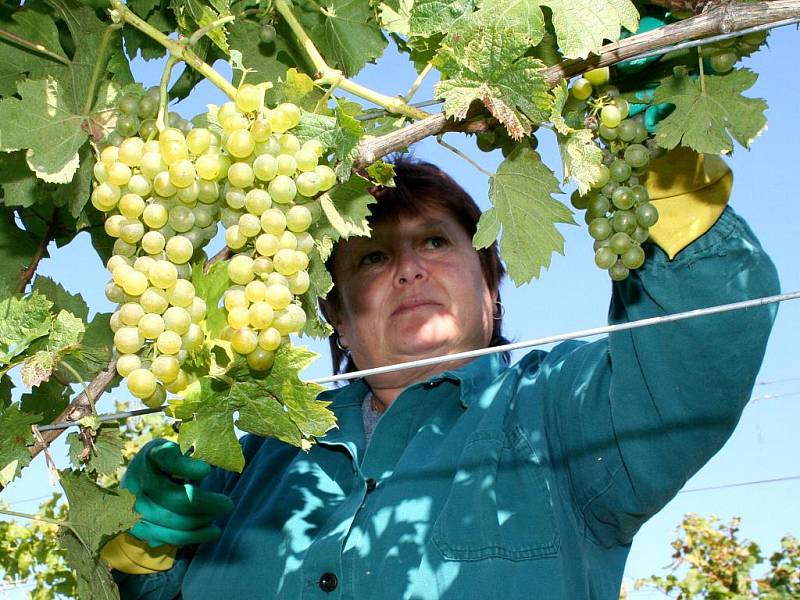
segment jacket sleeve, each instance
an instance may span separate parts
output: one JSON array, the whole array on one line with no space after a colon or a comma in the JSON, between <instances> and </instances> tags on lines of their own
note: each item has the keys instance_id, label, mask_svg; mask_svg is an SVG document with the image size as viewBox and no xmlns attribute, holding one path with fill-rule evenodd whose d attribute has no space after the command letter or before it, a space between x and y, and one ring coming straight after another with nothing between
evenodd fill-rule
<instances>
[{"instance_id":1,"label":"jacket sleeve","mask_svg":"<svg viewBox=\"0 0 800 600\"><path fill-rule=\"evenodd\" d=\"M604 546L627 544L644 521L663 507L693 474L718 451L731 434L749 398L761 363L776 310L776 304L618 332L594 343L567 342L556 347L542 362L538 374L546 434L556 471L590 537ZM780 293L776 269L747 224L728 206L712 228L670 261L660 249L650 245L646 265L622 282L614 283L609 320L613 324L761 297Z\"/></svg>"}]
</instances>

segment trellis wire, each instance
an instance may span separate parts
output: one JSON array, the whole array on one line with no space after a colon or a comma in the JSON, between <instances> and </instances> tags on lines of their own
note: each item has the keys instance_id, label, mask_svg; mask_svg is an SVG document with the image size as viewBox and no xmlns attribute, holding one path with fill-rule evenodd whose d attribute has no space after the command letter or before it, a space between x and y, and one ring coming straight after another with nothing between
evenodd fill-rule
<instances>
[{"instance_id":1,"label":"trellis wire","mask_svg":"<svg viewBox=\"0 0 800 600\"><path fill-rule=\"evenodd\" d=\"M746 309L800 298L800 290L798 291L677 313L642 319L630 322L575 331L568 333L453 354L412 361L309 380L308 383L322 384L348 380L409 369L468 359L495 353L518 350L557 342L633 329L720 313ZM149 408L104 415L97 418L98 422L116 421L130 417L165 411L167 406L153 408ZM39 431L63 429L79 425L79 421L68 421L48 424L38 427Z\"/></svg>"}]
</instances>

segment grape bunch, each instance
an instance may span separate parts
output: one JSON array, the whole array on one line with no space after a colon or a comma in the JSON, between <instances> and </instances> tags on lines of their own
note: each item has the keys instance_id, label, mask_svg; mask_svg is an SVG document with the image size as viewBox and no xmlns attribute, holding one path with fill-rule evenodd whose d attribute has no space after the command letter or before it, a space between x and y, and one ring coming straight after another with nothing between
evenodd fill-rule
<instances>
[{"instance_id":1,"label":"grape bunch","mask_svg":"<svg viewBox=\"0 0 800 600\"><path fill-rule=\"evenodd\" d=\"M729 73L740 58L749 56L753 53L766 41L767 31L756 31L737 37L721 40L711 44L703 46L703 55L707 65L717 74Z\"/></svg>"},{"instance_id":2,"label":"grape bunch","mask_svg":"<svg viewBox=\"0 0 800 600\"><path fill-rule=\"evenodd\" d=\"M111 275L105 295L118 306L111 319L119 374L127 379L129 391L150 406L160 406L168 393L180 393L193 378L182 367L191 353L204 346L206 303L196 295L192 282L192 264L203 265L206 257L203 249L216 235L222 221L228 246L235 253L227 265L231 286L223 297L228 323L221 337L257 371L270 368L275 350L293 333L301 332L307 318L297 299L311 286L307 269L314 240L307 231L319 210L313 197L337 183L332 168L318 163L325 149L316 139L302 144L289 131L300 122L300 109L290 103L270 109L262 106L262 94L254 85L241 85L235 101L224 104L211 119L219 123L218 131L203 127L167 128L157 133L157 139L144 140L141 131L103 149L94 168L95 185L91 198L93 206L106 213L105 232L115 240L107 267ZM124 96L120 104L120 117L126 115L127 100Z\"/></svg>"},{"instance_id":3,"label":"grape bunch","mask_svg":"<svg viewBox=\"0 0 800 600\"><path fill-rule=\"evenodd\" d=\"M217 118L223 130L222 145L230 161L222 191L224 203L221 213L227 246L236 253L228 264L228 274L232 285L223 296L228 326L222 335L237 353L246 356L248 365L255 370L266 370L272 365L274 351L292 334L302 331L307 317L298 300L310 287L310 278L307 270L314 240L308 230L320 210L313 198L336 185L336 177L331 167L319 163L325 149L317 139L301 143L291 131L300 122L301 112L294 104L284 103L267 112L261 111L256 87L245 85L240 88L235 101L227 103L220 108Z\"/></svg>"},{"instance_id":4,"label":"grape bunch","mask_svg":"<svg viewBox=\"0 0 800 600\"><path fill-rule=\"evenodd\" d=\"M612 280L621 281L628 277L631 270L641 267L645 259L645 252L640 245L649 238L649 229L658 221L658 210L649 200L649 195L643 183L651 159L663 152L655 145L640 115L629 117L629 103L619 96L619 91L608 83L608 68L587 72L586 76L576 80L571 91L578 100L591 100L587 104L597 121L596 141L602 147L603 157L600 174L586 194L573 193L571 200L573 207L586 210L585 219L590 235L594 240L595 262L598 267L607 271Z\"/></svg>"},{"instance_id":5,"label":"grape bunch","mask_svg":"<svg viewBox=\"0 0 800 600\"><path fill-rule=\"evenodd\" d=\"M156 119L159 107L160 89L156 86L148 89L144 95L140 96L129 94L123 96L117 104L117 116L115 129L107 136L105 142L118 147L126 137L137 136L146 141L157 137L158 133L156 125ZM176 113L170 112L168 118L171 125L186 134L192 129L192 124Z\"/></svg>"}]
</instances>

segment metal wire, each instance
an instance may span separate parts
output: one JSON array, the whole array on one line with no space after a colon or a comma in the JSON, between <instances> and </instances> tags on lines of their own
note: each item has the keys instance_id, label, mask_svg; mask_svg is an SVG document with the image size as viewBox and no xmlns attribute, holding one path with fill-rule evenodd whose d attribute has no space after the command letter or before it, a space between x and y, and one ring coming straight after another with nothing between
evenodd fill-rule
<instances>
[{"instance_id":1,"label":"metal wire","mask_svg":"<svg viewBox=\"0 0 800 600\"><path fill-rule=\"evenodd\" d=\"M309 380L309 383L323 384L365 377L380 374L467 359L497 353L545 345L561 341L594 336L715 314L751 308L800 298L800 291L793 292L666 315L613 325L575 331L567 333L470 351L395 364ZM168 406L163 406L98 416L97 421L102 422L119 420L133 416L149 414L164 411ZM79 422L69 421L48 424L38 427L39 431L63 429L79 425Z\"/></svg>"},{"instance_id":2,"label":"metal wire","mask_svg":"<svg viewBox=\"0 0 800 600\"><path fill-rule=\"evenodd\" d=\"M747 486L782 482L800 479L800 475L796 475L779 478L742 482L697 488L687 489L678 491L678 494L699 492Z\"/></svg>"}]
</instances>

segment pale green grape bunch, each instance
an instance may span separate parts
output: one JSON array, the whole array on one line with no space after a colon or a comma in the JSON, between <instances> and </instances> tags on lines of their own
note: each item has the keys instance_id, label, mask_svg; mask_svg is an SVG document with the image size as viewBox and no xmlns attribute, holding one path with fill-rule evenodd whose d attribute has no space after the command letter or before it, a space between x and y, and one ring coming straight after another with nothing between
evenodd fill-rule
<instances>
[{"instance_id":1,"label":"pale green grape bunch","mask_svg":"<svg viewBox=\"0 0 800 600\"><path fill-rule=\"evenodd\" d=\"M207 308L203 299L196 296L191 279L191 262L204 258L203 248L218 232L220 185L226 166L218 136L204 128L165 128L149 141L137 135L123 138L118 145L105 146L94 168L95 185L91 198L92 204L107 215L104 226L107 234L115 239L112 256L106 265L112 277L106 288L106 296L118 306L111 319L119 375L126 378L131 393L153 407L163 405L167 392L180 393L190 382L190 376L182 367L190 354L203 346L205 339L203 324ZM123 96L119 112L125 115L126 102L133 104L129 96ZM153 96L145 95L137 101L151 107ZM207 168L216 164L214 176L209 178Z\"/></svg>"},{"instance_id":2,"label":"pale green grape bunch","mask_svg":"<svg viewBox=\"0 0 800 600\"><path fill-rule=\"evenodd\" d=\"M571 92L576 99L587 100L587 108L597 120L596 141L603 149L603 164L598 178L592 182L590 190L585 194L573 193L571 200L574 207L585 211L585 219L590 235L594 239L595 263L599 268L607 270L611 279L617 281L626 280L631 270L640 268L645 263L645 252L641 245L649 238L649 229L658 221L658 210L650 201L648 191L643 185L651 158L657 157L662 151L655 145L640 116L630 117L628 102L620 97L618 90L608 84L608 68L588 72L574 83Z\"/></svg>"},{"instance_id":3,"label":"pale green grape bunch","mask_svg":"<svg viewBox=\"0 0 800 600\"><path fill-rule=\"evenodd\" d=\"M319 211L313 198L336 185L336 177L332 169L320 162L324 149L320 142L313 140L301 143L291 131L300 123L301 111L296 105L285 103L269 108L262 105L261 96L255 86L244 84L239 89L235 100L220 106L216 117L223 130L221 152L228 162L226 181L222 188L224 206L221 216L227 245L234 253L228 264L228 273L231 284L223 299L228 325L223 334L237 354L244 356L251 369L261 371L271 368L276 350L304 328L307 317L298 298L310 288L309 256L314 248L314 241L308 230Z\"/></svg>"}]
</instances>

